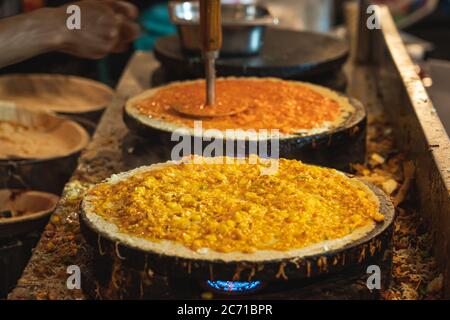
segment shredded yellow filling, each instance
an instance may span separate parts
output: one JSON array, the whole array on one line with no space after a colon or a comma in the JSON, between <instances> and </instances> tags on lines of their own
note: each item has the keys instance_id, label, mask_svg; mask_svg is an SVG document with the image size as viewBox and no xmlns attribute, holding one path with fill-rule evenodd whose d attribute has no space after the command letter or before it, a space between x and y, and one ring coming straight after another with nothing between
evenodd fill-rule
<instances>
[{"instance_id":1,"label":"shredded yellow filling","mask_svg":"<svg viewBox=\"0 0 450 320\"><path fill-rule=\"evenodd\" d=\"M94 211L106 220L117 225L121 232L154 241L167 240L178 242L193 250L208 248L220 252L253 252L257 250L277 250L282 251L297 249L323 241L344 237L356 229L384 219L379 212L378 204L368 190L336 171L304 164L298 161L280 159L278 172L273 175L261 175L262 164L238 163L230 164L198 164L188 163L166 166L154 171L143 172L116 183L104 183L97 186L91 191L94 201Z\"/></svg>"}]
</instances>

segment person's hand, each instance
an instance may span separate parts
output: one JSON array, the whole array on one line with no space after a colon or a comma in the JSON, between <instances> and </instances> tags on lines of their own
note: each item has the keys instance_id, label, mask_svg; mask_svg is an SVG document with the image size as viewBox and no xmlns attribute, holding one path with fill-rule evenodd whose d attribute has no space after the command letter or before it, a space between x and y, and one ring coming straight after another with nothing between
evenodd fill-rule
<instances>
[{"instance_id":1,"label":"person's hand","mask_svg":"<svg viewBox=\"0 0 450 320\"><path fill-rule=\"evenodd\" d=\"M115 0L87 0L74 3L81 9L81 30L69 30L67 23L70 16L67 12L67 8L70 4L57 8L43 8L30 13L18 15L8 18L0 19L0 68L15 63L22 61L37 55L53 51L65 52L79 57L95 59L101 58L111 53L116 53L125 50L132 41L138 37L140 30L139 26L134 21L138 15L138 11L135 6L125 1Z\"/></svg>"},{"instance_id":2,"label":"person's hand","mask_svg":"<svg viewBox=\"0 0 450 320\"><path fill-rule=\"evenodd\" d=\"M81 30L70 30L67 28L61 32L61 36L56 40L60 42L60 51L84 58L99 59L111 53L122 52L128 48L129 44L139 36L140 29L137 23L134 22L138 15L138 9L133 5L125 1L107 0L87 0L73 3L81 8ZM57 15L62 14L67 20L68 16L66 12L67 5L57 9Z\"/></svg>"}]
</instances>

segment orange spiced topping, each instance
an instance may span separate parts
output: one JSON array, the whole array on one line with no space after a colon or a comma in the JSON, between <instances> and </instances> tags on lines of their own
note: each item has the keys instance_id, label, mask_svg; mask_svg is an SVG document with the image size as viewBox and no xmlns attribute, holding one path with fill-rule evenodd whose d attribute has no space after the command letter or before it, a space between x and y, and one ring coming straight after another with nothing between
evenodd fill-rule
<instances>
[{"instance_id":1,"label":"orange spiced topping","mask_svg":"<svg viewBox=\"0 0 450 320\"><path fill-rule=\"evenodd\" d=\"M286 134L294 133L300 130L308 130L323 127L325 123L333 122L342 114L339 102L316 89L312 86L296 82L271 79L260 79L230 78L217 80L216 103L220 110L228 109L233 110L247 108L244 112L229 116L201 119L203 128L224 130L229 129L265 129L269 130L277 129ZM167 121L190 127L194 127L194 119L185 116L174 110L173 106L181 106L184 110L196 112L200 109L211 107L205 105L205 81L192 81L184 83L179 83L158 89L154 95L137 102L136 106L140 113L153 118Z\"/></svg>"}]
</instances>

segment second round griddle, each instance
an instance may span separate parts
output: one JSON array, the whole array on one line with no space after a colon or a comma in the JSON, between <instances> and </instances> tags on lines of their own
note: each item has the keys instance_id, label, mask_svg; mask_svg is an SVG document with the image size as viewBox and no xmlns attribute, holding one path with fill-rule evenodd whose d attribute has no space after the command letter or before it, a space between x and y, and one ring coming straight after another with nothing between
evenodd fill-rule
<instances>
[{"instance_id":1,"label":"second round griddle","mask_svg":"<svg viewBox=\"0 0 450 320\"><path fill-rule=\"evenodd\" d=\"M155 273L161 275L187 279L237 281L267 281L317 278L324 275L342 272L347 268L357 265L368 266L373 264L375 260L383 259L386 253L390 249L395 211L391 200L378 188L364 181L360 180L369 187L379 200L380 206L380 213L384 215L384 221L377 224L374 229L359 238L338 248L331 249L325 248L319 253L298 257L294 256L280 259L268 259L264 261L238 260L226 261L219 259L193 259L169 255L141 249L137 246L122 243L113 236L98 229L86 215L83 209L80 216L81 231L88 244L93 248L97 259L93 262L103 271L101 277L110 277L135 274L153 275ZM138 288L142 287L142 278L136 277L137 282L132 280L122 282L126 289ZM113 271L113 265L120 270L118 274ZM109 267L109 272L104 269ZM130 275L127 279L133 279Z\"/></svg>"},{"instance_id":2,"label":"second round griddle","mask_svg":"<svg viewBox=\"0 0 450 320\"><path fill-rule=\"evenodd\" d=\"M340 69L347 59L349 54L349 48L346 42L331 36L319 33L268 28L265 35L263 47L259 55L246 57L220 57L216 63L217 72L219 76L241 76L274 77L286 79L305 79L309 77L331 72ZM190 55L182 50L178 36L167 36L159 39L155 46L155 55L165 68L194 77L203 77L203 63L200 55Z\"/></svg>"},{"instance_id":3,"label":"second round griddle","mask_svg":"<svg viewBox=\"0 0 450 320\"><path fill-rule=\"evenodd\" d=\"M366 134L367 116L364 105L356 99L348 98L355 111L339 126L325 132L293 135L280 138L278 148L280 157L290 159L296 159L312 164L329 167L348 172L352 172L352 165L359 163L364 163L366 151ZM132 134L125 140L123 148L124 154L124 161L135 166L144 165L145 163L136 162L143 154L150 153L157 148L161 154L162 158L168 160L172 158L172 150L179 143L172 140L173 131L164 129L148 123L125 106L123 114L124 121ZM226 145L230 142L234 145L241 144L243 149L235 150L239 156L248 156L248 151L250 147L248 140L233 140L227 141L225 138L222 142L226 151ZM183 139L189 139L193 145L199 145L202 153L208 146L210 142L198 136L188 135ZM271 142L270 139L267 143L267 150L271 150ZM261 147L260 142L264 144L263 140L258 143L258 148Z\"/></svg>"}]
</instances>

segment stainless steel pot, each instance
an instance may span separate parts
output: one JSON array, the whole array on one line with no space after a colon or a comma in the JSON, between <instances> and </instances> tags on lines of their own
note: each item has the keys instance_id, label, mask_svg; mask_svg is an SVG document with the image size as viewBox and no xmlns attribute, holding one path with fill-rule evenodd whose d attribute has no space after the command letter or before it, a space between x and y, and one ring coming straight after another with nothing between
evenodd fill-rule
<instances>
[{"instance_id":1,"label":"stainless steel pot","mask_svg":"<svg viewBox=\"0 0 450 320\"><path fill-rule=\"evenodd\" d=\"M253 55L258 54L263 44L264 31L267 26L278 24L278 20L272 16L267 8L263 6L255 4L222 4L223 45L221 50L221 54L226 55ZM189 52L196 52L200 49L199 40L199 7L198 2L193 1L179 2L169 2L169 12L171 20L177 27L180 39L183 49Z\"/></svg>"}]
</instances>

